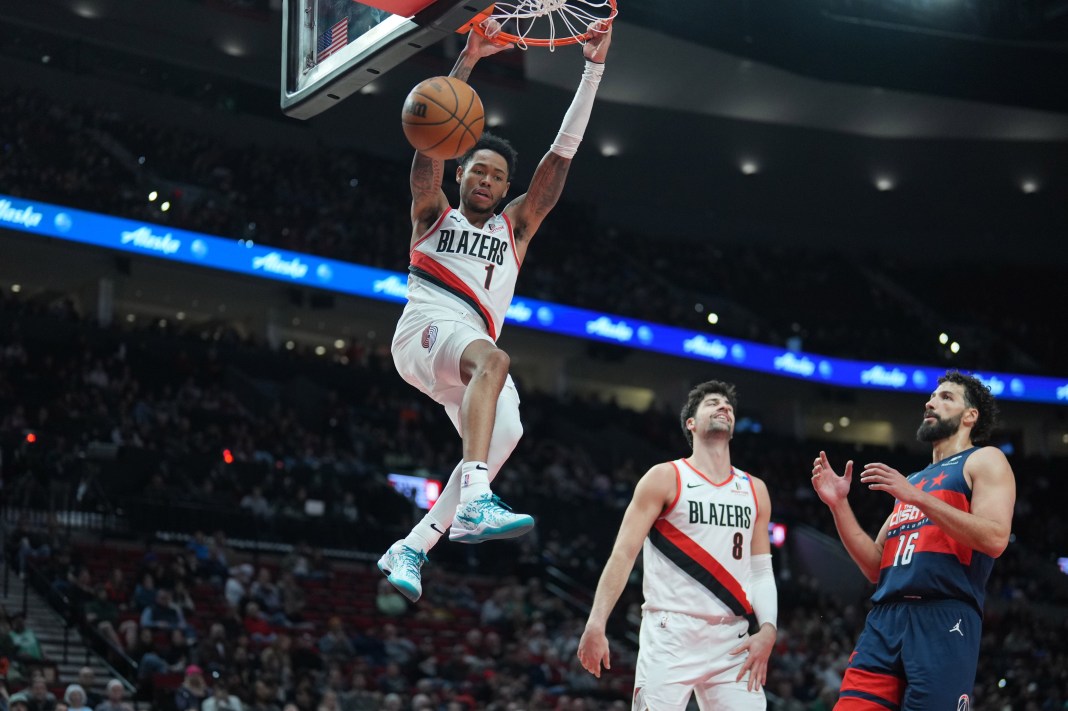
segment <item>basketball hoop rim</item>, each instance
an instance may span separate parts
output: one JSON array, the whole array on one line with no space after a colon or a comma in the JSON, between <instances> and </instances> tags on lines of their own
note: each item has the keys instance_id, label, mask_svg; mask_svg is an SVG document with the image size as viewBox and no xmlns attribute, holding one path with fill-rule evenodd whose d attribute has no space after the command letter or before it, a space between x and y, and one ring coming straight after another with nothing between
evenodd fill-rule
<instances>
[{"instance_id":1,"label":"basketball hoop rim","mask_svg":"<svg viewBox=\"0 0 1068 711\"><path fill-rule=\"evenodd\" d=\"M503 31L491 38L486 35L485 31L481 26L481 21L471 24L471 30L476 32L483 37L497 44L513 44L520 48L533 47L551 47L571 45L588 41L593 36L594 32L586 32L581 34L558 38L526 38ZM612 12L601 21L611 25L618 13L617 0L607 0Z\"/></svg>"}]
</instances>

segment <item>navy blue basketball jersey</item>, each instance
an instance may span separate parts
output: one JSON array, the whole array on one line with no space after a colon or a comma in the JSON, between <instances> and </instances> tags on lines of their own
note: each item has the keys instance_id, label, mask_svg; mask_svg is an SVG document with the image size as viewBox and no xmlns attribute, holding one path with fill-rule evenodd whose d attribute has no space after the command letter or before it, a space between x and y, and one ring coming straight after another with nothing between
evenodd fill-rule
<instances>
[{"instance_id":1,"label":"navy blue basketball jersey","mask_svg":"<svg viewBox=\"0 0 1068 711\"><path fill-rule=\"evenodd\" d=\"M885 546L883 550L879 580L872 599L875 603L924 599L954 599L972 603L982 615L986 584L993 565L993 559L958 542L946 534L917 507L897 501L890 519ZM964 477L965 462L978 448L974 447L936 463L908 477L910 483L962 511L970 511L971 489Z\"/></svg>"}]
</instances>

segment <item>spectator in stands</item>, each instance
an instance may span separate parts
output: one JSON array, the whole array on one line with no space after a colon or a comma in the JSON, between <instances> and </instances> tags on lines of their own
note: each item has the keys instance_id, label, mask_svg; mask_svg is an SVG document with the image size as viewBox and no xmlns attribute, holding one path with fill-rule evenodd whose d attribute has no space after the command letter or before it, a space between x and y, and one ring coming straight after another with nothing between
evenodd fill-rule
<instances>
[{"instance_id":1,"label":"spectator in stands","mask_svg":"<svg viewBox=\"0 0 1068 711\"><path fill-rule=\"evenodd\" d=\"M352 524L358 523L360 519L359 509L356 503L355 494L350 491L346 491L343 496L343 501L339 504L337 513L341 519L347 523Z\"/></svg>"},{"instance_id":2,"label":"spectator in stands","mask_svg":"<svg viewBox=\"0 0 1068 711\"><path fill-rule=\"evenodd\" d=\"M271 571L265 567L261 567L257 574L257 578L252 584L250 590L250 596L258 605L271 624L286 626L290 624L284 613L284 605L281 590L272 580Z\"/></svg>"},{"instance_id":3,"label":"spectator in stands","mask_svg":"<svg viewBox=\"0 0 1068 711\"><path fill-rule=\"evenodd\" d=\"M105 586L109 600L120 610L125 610L129 606L131 595L123 569L119 566L112 569Z\"/></svg>"},{"instance_id":4,"label":"spectator in stands","mask_svg":"<svg viewBox=\"0 0 1068 711\"><path fill-rule=\"evenodd\" d=\"M21 673L18 667L17 656L17 646L11 635L11 629L9 619L4 611L0 607L0 682L5 682L9 679L13 680L21 678Z\"/></svg>"},{"instance_id":5,"label":"spectator in stands","mask_svg":"<svg viewBox=\"0 0 1068 711\"><path fill-rule=\"evenodd\" d=\"M28 517L21 514L15 528L10 535L11 540L17 541L17 552L16 557L18 565L18 572L21 577L25 577L29 561L37 559L47 559L51 554L52 549L48 537L30 527Z\"/></svg>"},{"instance_id":6,"label":"spectator in stands","mask_svg":"<svg viewBox=\"0 0 1068 711\"><path fill-rule=\"evenodd\" d=\"M263 494L262 486L253 486L252 490L241 499L240 503L240 507L254 516L262 518L269 518L273 515L273 511L269 502Z\"/></svg>"},{"instance_id":7,"label":"spectator in stands","mask_svg":"<svg viewBox=\"0 0 1068 711\"><path fill-rule=\"evenodd\" d=\"M204 701L201 707L201 711L243 711L243 707L242 703L238 697L231 694L227 685L222 682L218 682L214 687L211 694Z\"/></svg>"},{"instance_id":8,"label":"spectator in stands","mask_svg":"<svg viewBox=\"0 0 1068 711\"><path fill-rule=\"evenodd\" d=\"M162 589L157 591L154 604L150 605L143 610L140 620L141 627L162 630L180 629L185 630L187 626L183 613L173 603L170 591Z\"/></svg>"},{"instance_id":9,"label":"spectator in stands","mask_svg":"<svg viewBox=\"0 0 1068 711\"><path fill-rule=\"evenodd\" d=\"M254 566L246 563L232 569L224 587L224 598L231 609L238 610L249 595Z\"/></svg>"},{"instance_id":10,"label":"spectator in stands","mask_svg":"<svg viewBox=\"0 0 1068 711\"><path fill-rule=\"evenodd\" d=\"M132 707L125 699L126 690L122 682L118 679L113 679L109 680L106 686L106 698L95 709L95 711L133 711Z\"/></svg>"},{"instance_id":11,"label":"spectator in stands","mask_svg":"<svg viewBox=\"0 0 1068 711\"><path fill-rule=\"evenodd\" d=\"M93 627L110 644L117 649L123 649L124 645L116 629L119 618L119 612L117 607L110 599L104 585L97 585L95 599L89 601L84 605L83 612L86 623Z\"/></svg>"},{"instance_id":12,"label":"spectator in stands","mask_svg":"<svg viewBox=\"0 0 1068 711\"><path fill-rule=\"evenodd\" d=\"M255 680L253 690L253 701L247 706L247 711L281 711L277 703L277 692L272 688L273 684L261 676Z\"/></svg>"},{"instance_id":13,"label":"spectator in stands","mask_svg":"<svg viewBox=\"0 0 1068 711\"><path fill-rule=\"evenodd\" d=\"M156 601L157 590L156 585L156 579L154 575L150 573L144 573L141 578L141 582L135 587L132 599L134 607L139 613L151 605Z\"/></svg>"},{"instance_id":14,"label":"spectator in stands","mask_svg":"<svg viewBox=\"0 0 1068 711\"><path fill-rule=\"evenodd\" d=\"M31 711L30 705L27 695L23 691L10 696L7 700L7 707L8 711Z\"/></svg>"},{"instance_id":15,"label":"spectator in stands","mask_svg":"<svg viewBox=\"0 0 1068 711\"><path fill-rule=\"evenodd\" d=\"M96 685L95 673L92 667L84 666L79 669L77 679L77 683L84 689L86 696L85 705L95 710L97 705L103 701L103 696L93 691Z\"/></svg>"},{"instance_id":16,"label":"spectator in stands","mask_svg":"<svg viewBox=\"0 0 1068 711\"><path fill-rule=\"evenodd\" d=\"M354 658L355 652L352 642L346 633L340 617L332 616L327 623L327 629L324 635L319 639L318 648L320 653L325 662L329 663L333 662L346 663Z\"/></svg>"},{"instance_id":17,"label":"spectator in stands","mask_svg":"<svg viewBox=\"0 0 1068 711\"><path fill-rule=\"evenodd\" d=\"M17 612L9 617L11 626L10 637L16 648L16 657L19 661L28 662L40 661L45 658L35 632L26 626L25 614Z\"/></svg>"},{"instance_id":18,"label":"spectator in stands","mask_svg":"<svg viewBox=\"0 0 1068 711\"><path fill-rule=\"evenodd\" d=\"M213 622L210 627L208 636L202 640L199 646L197 656L198 662L211 672L220 672L229 665L231 658L232 644L227 635L225 627L221 622Z\"/></svg>"},{"instance_id":19,"label":"spectator in stands","mask_svg":"<svg viewBox=\"0 0 1068 711\"><path fill-rule=\"evenodd\" d=\"M331 689L328 689L323 692L318 705L316 711L342 711L339 701L338 693Z\"/></svg>"},{"instance_id":20,"label":"spectator in stands","mask_svg":"<svg viewBox=\"0 0 1068 711\"><path fill-rule=\"evenodd\" d=\"M396 626L388 623L382 626L382 642L387 660L403 666L408 664L413 658L417 650L415 643L409 639L398 634Z\"/></svg>"},{"instance_id":21,"label":"spectator in stands","mask_svg":"<svg viewBox=\"0 0 1068 711\"><path fill-rule=\"evenodd\" d=\"M173 606L186 618L196 612L196 605L194 601L187 585L184 581L179 580L175 584L171 592Z\"/></svg>"},{"instance_id":22,"label":"spectator in stands","mask_svg":"<svg viewBox=\"0 0 1068 711\"><path fill-rule=\"evenodd\" d=\"M23 691L26 696L30 711L54 711L57 701L55 695L51 693L44 677L36 673L33 677L29 688Z\"/></svg>"},{"instance_id":23,"label":"spectator in stands","mask_svg":"<svg viewBox=\"0 0 1068 711\"><path fill-rule=\"evenodd\" d=\"M379 582L375 601L378 612L389 617L396 617L405 614L408 608L408 601L393 586L387 579L383 578Z\"/></svg>"},{"instance_id":24,"label":"spectator in stands","mask_svg":"<svg viewBox=\"0 0 1068 711\"><path fill-rule=\"evenodd\" d=\"M67 705L69 711L94 711L88 706L86 690L77 683L68 685L63 696L63 700Z\"/></svg>"},{"instance_id":25,"label":"spectator in stands","mask_svg":"<svg viewBox=\"0 0 1068 711\"><path fill-rule=\"evenodd\" d=\"M282 575L278 586L283 603L283 613L290 624L301 624L304 620L304 611L306 604L306 594L291 571L285 571Z\"/></svg>"},{"instance_id":26,"label":"spectator in stands","mask_svg":"<svg viewBox=\"0 0 1068 711\"><path fill-rule=\"evenodd\" d=\"M265 615L257 603L253 601L249 601L246 606L243 621L244 629L253 643L260 644L273 642L276 638L276 633Z\"/></svg>"},{"instance_id":27,"label":"spectator in stands","mask_svg":"<svg viewBox=\"0 0 1068 711\"><path fill-rule=\"evenodd\" d=\"M210 692L205 680L203 669L197 665L190 665L186 667L183 682L175 692L174 701L176 711L188 711L202 708L202 704Z\"/></svg>"}]
</instances>

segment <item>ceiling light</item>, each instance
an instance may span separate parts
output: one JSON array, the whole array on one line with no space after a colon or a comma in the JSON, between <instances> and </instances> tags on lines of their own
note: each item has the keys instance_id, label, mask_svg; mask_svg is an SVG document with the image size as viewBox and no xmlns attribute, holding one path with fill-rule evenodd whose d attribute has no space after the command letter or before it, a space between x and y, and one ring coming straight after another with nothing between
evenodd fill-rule
<instances>
[{"instance_id":1,"label":"ceiling light","mask_svg":"<svg viewBox=\"0 0 1068 711\"><path fill-rule=\"evenodd\" d=\"M1031 194L1037 192L1040 187L1039 183L1035 180L1031 179L1024 179L1020 185L1020 189L1026 194Z\"/></svg>"},{"instance_id":2,"label":"ceiling light","mask_svg":"<svg viewBox=\"0 0 1068 711\"><path fill-rule=\"evenodd\" d=\"M488 113L486 120L486 125L491 128L495 128L503 125L505 120L503 114L498 112Z\"/></svg>"},{"instance_id":3,"label":"ceiling light","mask_svg":"<svg viewBox=\"0 0 1068 711\"><path fill-rule=\"evenodd\" d=\"M746 175L752 175L759 172L759 165L755 161L746 159L741 162L740 167L741 172Z\"/></svg>"},{"instance_id":4,"label":"ceiling light","mask_svg":"<svg viewBox=\"0 0 1068 711\"><path fill-rule=\"evenodd\" d=\"M94 3L87 0L82 0L71 5L71 10L74 14L87 19L96 19L101 17L102 13L99 7Z\"/></svg>"},{"instance_id":5,"label":"ceiling light","mask_svg":"<svg viewBox=\"0 0 1068 711\"><path fill-rule=\"evenodd\" d=\"M710 312L707 317L707 320L709 324L713 325L717 324L719 319L718 314L714 312Z\"/></svg>"},{"instance_id":6,"label":"ceiling light","mask_svg":"<svg viewBox=\"0 0 1068 711\"><path fill-rule=\"evenodd\" d=\"M895 186L893 179L888 176L878 176L875 180L875 187L880 191L891 191Z\"/></svg>"},{"instance_id":7,"label":"ceiling light","mask_svg":"<svg viewBox=\"0 0 1068 711\"><path fill-rule=\"evenodd\" d=\"M243 42L236 38L226 38L219 41L219 49L224 53L233 57L244 57L248 52L247 48Z\"/></svg>"},{"instance_id":8,"label":"ceiling light","mask_svg":"<svg viewBox=\"0 0 1068 711\"><path fill-rule=\"evenodd\" d=\"M613 143L603 143L600 148L601 155L605 157L614 157L620 154L620 150L619 146Z\"/></svg>"}]
</instances>

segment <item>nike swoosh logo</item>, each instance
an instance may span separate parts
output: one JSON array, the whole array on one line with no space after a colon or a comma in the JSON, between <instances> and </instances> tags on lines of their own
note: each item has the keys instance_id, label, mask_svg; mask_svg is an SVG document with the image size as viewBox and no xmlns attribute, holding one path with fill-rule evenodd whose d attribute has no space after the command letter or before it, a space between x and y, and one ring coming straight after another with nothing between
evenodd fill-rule
<instances>
[{"instance_id":1,"label":"nike swoosh logo","mask_svg":"<svg viewBox=\"0 0 1068 711\"><path fill-rule=\"evenodd\" d=\"M486 466L476 465L475 469L477 470L488 471L488 467Z\"/></svg>"},{"instance_id":2,"label":"nike swoosh logo","mask_svg":"<svg viewBox=\"0 0 1068 711\"><path fill-rule=\"evenodd\" d=\"M686 487L689 488L695 488L701 486L703 486L704 485L699 483L697 484L687 484Z\"/></svg>"},{"instance_id":3,"label":"nike swoosh logo","mask_svg":"<svg viewBox=\"0 0 1068 711\"><path fill-rule=\"evenodd\" d=\"M442 530L437 527L436 524L432 523L431 522L430 526L432 529L440 534L444 535L445 531Z\"/></svg>"},{"instance_id":4,"label":"nike swoosh logo","mask_svg":"<svg viewBox=\"0 0 1068 711\"><path fill-rule=\"evenodd\" d=\"M739 640L740 639L746 636L747 633L739 633L738 636Z\"/></svg>"}]
</instances>

